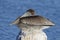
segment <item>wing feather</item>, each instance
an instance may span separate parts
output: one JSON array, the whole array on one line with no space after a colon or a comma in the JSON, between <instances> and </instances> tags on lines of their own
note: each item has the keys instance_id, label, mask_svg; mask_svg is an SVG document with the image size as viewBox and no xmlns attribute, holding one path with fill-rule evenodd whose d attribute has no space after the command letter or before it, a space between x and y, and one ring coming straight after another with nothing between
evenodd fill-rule
<instances>
[{"instance_id":1,"label":"wing feather","mask_svg":"<svg viewBox=\"0 0 60 40\"><path fill-rule=\"evenodd\" d=\"M20 18L20 21L25 24L32 25L37 25L44 26L47 25L45 26L54 25L54 23L53 23L49 20L41 16L26 16L28 17L24 17Z\"/></svg>"}]
</instances>

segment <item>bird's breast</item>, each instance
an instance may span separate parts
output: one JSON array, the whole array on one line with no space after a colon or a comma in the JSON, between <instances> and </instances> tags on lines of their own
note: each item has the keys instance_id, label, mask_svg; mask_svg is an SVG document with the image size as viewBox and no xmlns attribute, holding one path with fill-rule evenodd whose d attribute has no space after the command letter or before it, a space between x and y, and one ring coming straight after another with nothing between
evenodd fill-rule
<instances>
[{"instance_id":1,"label":"bird's breast","mask_svg":"<svg viewBox=\"0 0 60 40\"><path fill-rule=\"evenodd\" d=\"M47 36L46 35L43 31L38 30L32 31L34 30L28 31L30 30L25 30L27 31L23 31L25 32L25 36L22 36L22 40L47 40Z\"/></svg>"}]
</instances>

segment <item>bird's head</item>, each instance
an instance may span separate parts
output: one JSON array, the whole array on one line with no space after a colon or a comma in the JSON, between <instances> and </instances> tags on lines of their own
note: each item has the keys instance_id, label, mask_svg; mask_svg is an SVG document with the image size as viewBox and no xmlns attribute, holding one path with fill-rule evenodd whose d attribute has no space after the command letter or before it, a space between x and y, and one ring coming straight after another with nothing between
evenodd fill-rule
<instances>
[{"instance_id":1,"label":"bird's head","mask_svg":"<svg viewBox=\"0 0 60 40\"><path fill-rule=\"evenodd\" d=\"M36 15L35 14L35 11L33 9L29 9L20 17L32 16Z\"/></svg>"},{"instance_id":2,"label":"bird's head","mask_svg":"<svg viewBox=\"0 0 60 40\"><path fill-rule=\"evenodd\" d=\"M34 15L35 13L36 12L32 9L28 9L30 10L25 11L31 13L31 15Z\"/></svg>"}]
</instances>

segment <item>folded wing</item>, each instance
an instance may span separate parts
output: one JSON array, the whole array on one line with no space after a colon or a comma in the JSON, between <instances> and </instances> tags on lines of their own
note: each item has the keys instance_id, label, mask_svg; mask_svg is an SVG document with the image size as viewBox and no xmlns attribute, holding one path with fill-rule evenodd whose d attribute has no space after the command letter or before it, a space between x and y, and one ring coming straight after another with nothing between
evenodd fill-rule
<instances>
[{"instance_id":1,"label":"folded wing","mask_svg":"<svg viewBox=\"0 0 60 40\"><path fill-rule=\"evenodd\" d=\"M54 25L54 23L47 19L41 16L40 16L34 15L36 16L29 16L20 18L19 22L20 21L22 22L20 23L31 25L36 25L39 26L37 25L44 26L50 26Z\"/></svg>"}]
</instances>

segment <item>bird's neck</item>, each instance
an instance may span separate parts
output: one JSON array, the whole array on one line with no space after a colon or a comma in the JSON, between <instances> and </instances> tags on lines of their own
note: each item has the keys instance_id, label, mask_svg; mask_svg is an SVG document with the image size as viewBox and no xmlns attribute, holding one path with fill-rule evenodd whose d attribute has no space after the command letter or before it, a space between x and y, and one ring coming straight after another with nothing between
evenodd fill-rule
<instances>
[{"instance_id":1,"label":"bird's neck","mask_svg":"<svg viewBox=\"0 0 60 40\"><path fill-rule=\"evenodd\" d=\"M37 29L25 29L21 31L25 33L27 34L34 33L43 33L43 30Z\"/></svg>"},{"instance_id":2,"label":"bird's neck","mask_svg":"<svg viewBox=\"0 0 60 40\"><path fill-rule=\"evenodd\" d=\"M30 31L35 32L33 31L38 32L43 32L43 30L49 28L51 26L46 27L48 26L44 26L42 27L36 27L35 29L35 27L23 28L22 27L22 31L27 32L32 32Z\"/></svg>"}]
</instances>

